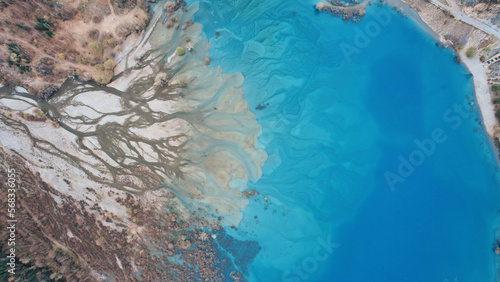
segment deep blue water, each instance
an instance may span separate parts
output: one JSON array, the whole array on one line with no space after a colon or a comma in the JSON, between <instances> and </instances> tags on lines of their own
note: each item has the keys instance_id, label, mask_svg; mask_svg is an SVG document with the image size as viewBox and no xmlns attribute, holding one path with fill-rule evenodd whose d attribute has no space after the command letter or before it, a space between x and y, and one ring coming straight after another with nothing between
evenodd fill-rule
<instances>
[{"instance_id":1,"label":"deep blue water","mask_svg":"<svg viewBox=\"0 0 500 282\"><path fill-rule=\"evenodd\" d=\"M369 6L365 18L359 23L346 23L329 15L316 13L310 1L269 0L243 1L202 0L194 21L201 23L209 41L211 65L221 65L225 73L241 72L245 78L245 97L263 129L260 141L269 155L260 180L248 186L260 192L249 204L237 229L227 229L228 234L242 240L256 240L262 249L250 266L249 281L493 281L495 275L494 235L498 224L500 173L495 154L480 123L479 111L474 103L472 80L464 67L455 63L451 51L437 48L433 39L418 28L411 20L402 18L387 7ZM361 31L370 34L362 41L357 34ZM413 161L412 168L403 164ZM255 109L259 105L267 106L261 110Z\"/></svg>"}]
</instances>

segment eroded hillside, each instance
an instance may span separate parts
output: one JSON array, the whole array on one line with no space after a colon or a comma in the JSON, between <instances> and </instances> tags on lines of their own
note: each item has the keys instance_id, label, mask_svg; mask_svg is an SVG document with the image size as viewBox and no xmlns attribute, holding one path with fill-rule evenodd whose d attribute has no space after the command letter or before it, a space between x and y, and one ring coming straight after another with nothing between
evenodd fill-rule
<instances>
[{"instance_id":1,"label":"eroded hillside","mask_svg":"<svg viewBox=\"0 0 500 282\"><path fill-rule=\"evenodd\" d=\"M51 96L66 79L70 77L82 80L88 80L92 79L101 84L108 83L112 76L115 64L113 60L117 52L121 52L121 45L128 36L143 30L148 21L147 4L139 0L73 0L51 1L46 0L26 1L5 0L0 2L0 79L2 84L11 83L24 86L33 94L45 99Z\"/></svg>"}]
</instances>

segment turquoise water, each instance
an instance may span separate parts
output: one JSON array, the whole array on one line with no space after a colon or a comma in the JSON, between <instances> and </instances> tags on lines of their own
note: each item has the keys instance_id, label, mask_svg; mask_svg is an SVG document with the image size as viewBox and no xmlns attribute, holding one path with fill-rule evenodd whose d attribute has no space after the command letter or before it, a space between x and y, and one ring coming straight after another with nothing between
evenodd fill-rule
<instances>
[{"instance_id":1,"label":"turquoise water","mask_svg":"<svg viewBox=\"0 0 500 282\"><path fill-rule=\"evenodd\" d=\"M493 150L480 124L479 112L474 103L472 80L464 67L455 63L451 51L438 49L433 39L408 19L404 19L386 7L371 5L361 23L346 23L329 15L315 13L312 2L266 0L250 1L217 1L203 0L195 17L209 40L211 65L220 65L226 73L241 72L245 78L244 86L245 97L262 127L261 142L269 156L260 181L248 185L259 192L243 213L243 220L236 229L227 228L227 233L240 240L256 240L262 248L249 267L248 279L254 281L493 281L495 272L494 237L498 222L500 174ZM361 31L368 34L363 42L357 34Z\"/></svg>"}]
</instances>

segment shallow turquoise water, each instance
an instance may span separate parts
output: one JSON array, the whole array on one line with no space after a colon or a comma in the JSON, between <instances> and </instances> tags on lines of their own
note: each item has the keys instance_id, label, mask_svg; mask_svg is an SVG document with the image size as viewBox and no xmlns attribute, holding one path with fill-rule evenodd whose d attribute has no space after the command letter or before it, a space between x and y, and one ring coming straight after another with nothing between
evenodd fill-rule
<instances>
[{"instance_id":1,"label":"shallow turquoise water","mask_svg":"<svg viewBox=\"0 0 500 282\"><path fill-rule=\"evenodd\" d=\"M213 65L221 65L225 73L243 72L245 97L263 128L260 140L269 156L261 180L248 186L260 192L243 213L243 220L237 229L227 229L227 233L239 239L258 241L262 249L250 266L249 281L493 281L495 257L492 251L495 229L498 223L500 174L494 153L479 122L479 111L473 103L472 80L464 67L455 63L450 52L436 47L433 39L419 30L415 24L385 7L370 6L364 19L359 23L346 23L329 15L315 13L312 2L277 1L215 1L203 0L196 16L211 44L210 55ZM371 35L358 43L356 35L360 30ZM406 161L414 163L413 168L404 167L398 177L398 167ZM261 110L255 109L259 105L266 106Z\"/></svg>"}]
</instances>

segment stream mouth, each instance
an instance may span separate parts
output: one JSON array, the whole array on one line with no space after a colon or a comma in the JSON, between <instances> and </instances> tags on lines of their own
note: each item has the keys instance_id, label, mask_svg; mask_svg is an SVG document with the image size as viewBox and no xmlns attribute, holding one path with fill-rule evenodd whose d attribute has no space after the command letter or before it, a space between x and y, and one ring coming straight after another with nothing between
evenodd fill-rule
<instances>
[{"instance_id":1,"label":"stream mouth","mask_svg":"<svg viewBox=\"0 0 500 282\"><path fill-rule=\"evenodd\" d=\"M256 148L258 136L261 130L243 98L241 74L222 74L221 67L207 67L204 61L208 47L206 39L201 35L200 26L196 24L184 30L169 30L161 23L165 16L162 11L156 11L155 23L145 33L150 38L142 37L142 43L135 47L125 56L126 65L108 86L68 79L56 94L47 101L39 101L18 87L0 87L0 103L3 109L0 117L2 130L14 134L21 132L32 144L32 152L58 158L77 168L93 181L125 192L140 194L154 190L165 190L173 194L191 210L204 213L213 217L226 216L232 224L237 224L240 218L239 211L245 208L247 201L242 195L248 180L256 180L260 175L260 167L266 159L265 151ZM31 115L40 109L48 120L44 123L25 120L21 115ZM169 56L178 45L192 51L182 56ZM194 5L187 13L179 14L180 19L189 18L198 7ZM53 135L64 135L61 139Z\"/></svg>"}]
</instances>

